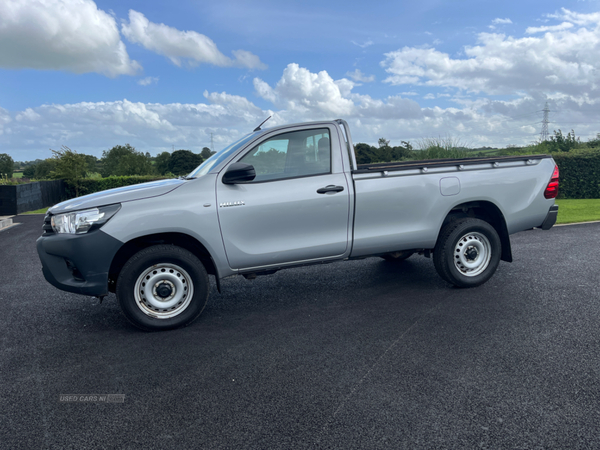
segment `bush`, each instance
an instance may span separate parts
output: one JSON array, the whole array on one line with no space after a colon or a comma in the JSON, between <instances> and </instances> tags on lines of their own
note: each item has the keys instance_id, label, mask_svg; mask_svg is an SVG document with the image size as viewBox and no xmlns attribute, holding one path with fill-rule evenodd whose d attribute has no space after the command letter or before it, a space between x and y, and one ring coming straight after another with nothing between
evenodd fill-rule
<instances>
[{"instance_id":1,"label":"bush","mask_svg":"<svg viewBox=\"0 0 600 450\"><path fill-rule=\"evenodd\" d=\"M13 176L14 164L12 157L5 153L0 153L0 175L1 177L10 179Z\"/></svg>"},{"instance_id":2,"label":"bush","mask_svg":"<svg viewBox=\"0 0 600 450\"><path fill-rule=\"evenodd\" d=\"M560 171L559 192L559 198L580 199L585 199L600 198L600 149L584 151L577 150L567 153L557 153L552 155L558 166Z\"/></svg>"},{"instance_id":3,"label":"bush","mask_svg":"<svg viewBox=\"0 0 600 450\"><path fill-rule=\"evenodd\" d=\"M105 190L110 189L163 179L164 177L149 175L145 176L111 176L106 178L96 179L92 179L88 178L79 180L77 186L76 186L74 181L66 181L66 190L68 198L75 198L77 190L80 195L86 195Z\"/></svg>"},{"instance_id":4,"label":"bush","mask_svg":"<svg viewBox=\"0 0 600 450\"><path fill-rule=\"evenodd\" d=\"M103 152L101 173L103 177L115 176L132 176L136 175L141 176L152 174L154 170L149 158L144 154L128 144L123 146L119 145L115 146L111 149Z\"/></svg>"},{"instance_id":5,"label":"bush","mask_svg":"<svg viewBox=\"0 0 600 450\"><path fill-rule=\"evenodd\" d=\"M186 175L193 171L196 167L202 163L203 159L199 154L195 154L188 150L175 150L170 156L167 167L169 171L177 175Z\"/></svg>"}]
</instances>

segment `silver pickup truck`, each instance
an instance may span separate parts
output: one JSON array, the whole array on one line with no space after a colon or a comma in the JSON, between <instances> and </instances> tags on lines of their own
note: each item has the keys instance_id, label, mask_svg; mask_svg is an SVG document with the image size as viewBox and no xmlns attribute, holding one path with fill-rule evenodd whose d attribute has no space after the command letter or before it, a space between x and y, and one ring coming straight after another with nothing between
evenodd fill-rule
<instances>
[{"instance_id":1,"label":"silver pickup truck","mask_svg":"<svg viewBox=\"0 0 600 450\"><path fill-rule=\"evenodd\" d=\"M153 182L96 193L62 202L48 210L37 246L46 280L59 289L101 298L114 291L124 313L134 325L147 330L171 329L191 323L203 310L209 293L208 275L214 275L219 292L222 278L240 274L249 279L290 267L375 256L398 262L418 253L432 258L437 272L446 282L461 287L474 287L486 282L493 275L501 260L512 262L510 234L536 227L548 229L554 225L558 209L554 200L558 192L558 169L552 158L546 155L419 161L357 165L349 127L345 121L339 120L281 126L252 132L208 159L185 178Z\"/></svg>"}]
</instances>

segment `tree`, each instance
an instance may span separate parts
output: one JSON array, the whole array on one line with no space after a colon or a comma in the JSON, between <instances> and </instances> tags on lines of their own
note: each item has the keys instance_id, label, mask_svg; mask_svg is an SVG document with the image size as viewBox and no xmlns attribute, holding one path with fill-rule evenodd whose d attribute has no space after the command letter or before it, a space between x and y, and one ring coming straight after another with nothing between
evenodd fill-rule
<instances>
[{"instance_id":1,"label":"tree","mask_svg":"<svg viewBox=\"0 0 600 450\"><path fill-rule=\"evenodd\" d=\"M72 182L75 187L76 196L78 196L78 189L79 181L86 176L88 165L84 154L79 154L75 151L63 145L59 151L52 150L55 163L54 170L49 174L53 178L66 180Z\"/></svg>"},{"instance_id":2,"label":"tree","mask_svg":"<svg viewBox=\"0 0 600 450\"><path fill-rule=\"evenodd\" d=\"M560 129L558 131L554 130L554 136L550 136L550 140L547 141L550 147L551 151L556 151L567 152L579 145L580 139L575 136L574 129L565 136L563 135Z\"/></svg>"},{"instance_id":3,"label":"tree","mask_svg":"<svg viewBox=\"0 0 600 450\"><path fill-rule=\"evenodd\" d=\"M358 143L354 145L355 149L356 157L358 164L368 164L373 162L375 148L367 144L363 143Z\"/></svg>"},{"instance_id":4,"label":"tree","mask_svg":"<svg viewBox=\"0 0 600 450\"><path fill-rule=\"evenodd\" d=\"M23 173L23 177L28 178L33 178L38 180L50 178L51 172L55 170L56 162L55 158L50 158L45 160L36 160L36 164L29 165L24 169Z\"/></svg>"},{"instance_id":5,"label":"tree","mask_svg":"<svg viewBox=\"0 0 600 450\"><path fill-rule=\"evenodd\" d=\"M200 156L202 156L203 160L205 160L209 158L211 156L216 153L216 152L209 150L211 149L207 147L203 147L202 152L201 150Z\"/></svg>"},{"instance_id":6,"label":"tree","mask_svg":"<svg viewBox=\"0 0 600 450\"><path fill-rule=\"evenodd\" d=\"M98 158L92 155L88 155L84 154L82 156L85 158L86 162L86 168L88 176L94 173L99 171L98 166Z\"/></svg>"},{"instance_id":7,"label":"tree","mask_svg":"<svg viewBox=\"0 0 600 450\"><path fill-rule=\"evenodd\" d=\"M587 147L594 148L600 147L600 133L597 133L595 138L589 139L587 143L586 142Z\"/></svg>"},{"instance_id":8,"label":"tree","mask_svg":"<svg viewBox=\"0 0 600 450\"><path fill-rule=\"evenodd\" d=\"M171 154L169 159L168 168L170 172L176 175L185 175L193 171L198 165L202 163L203 159L200 155L194 153L188 150L176 150Z\"/></svg>"},{"instance_id":9,"label":"tree","mask_svg":"<svg viewBox=\"0 0 600 450\"><path fill-rule=\"evenodd\" d=\"M160 175L165 175L169 170L169 162L171 157L170 153L169 153L165 151L156 156L155 161L155 168Z\"/></svg>"},{"instance_id":10,"label":"tree","mask_svg":"<svg viewBox=\"0 0 600 450\"><path fill-rule=\"evenodd\" d=\"M378 139L378 144L379 148L386 147L388 147L390 141L385 139L385 138L382 137Z\"/></svg>"},{"instance_id":11,"label":"tree","mask_svg":"<svg viewBox=\"0 0 600 450\"><path fill-rule=\"evenodd\" d=\"M138 151L133 147L128 144L124 146L118 145L107 151L103 151L101 175L105 177L112 175L122 176L135 175L145 175L152 174L154 170L150 161L143 153Z\"/></svg>"},{"instance_id":12,"label":"tree","mask_svg":"<svg viewBox=\"0 0 600 450\"><path fill-rule=\"evenodd\" d=\"M12 178L13 174L14 164L12 157L5 153L1 153L0 156L0 177Z\"/></svg>"},{"instance_id":13,"label":"tree","mask_svg":"<svg viewBox=\"0 0 600 450\"><path fill-rule=\"evenodd\" d=\"M34 178L35 175L36 165L28 165L23 171L23 177L26 178L30 178L28 179Z\"/></svg>"}]
</instances>

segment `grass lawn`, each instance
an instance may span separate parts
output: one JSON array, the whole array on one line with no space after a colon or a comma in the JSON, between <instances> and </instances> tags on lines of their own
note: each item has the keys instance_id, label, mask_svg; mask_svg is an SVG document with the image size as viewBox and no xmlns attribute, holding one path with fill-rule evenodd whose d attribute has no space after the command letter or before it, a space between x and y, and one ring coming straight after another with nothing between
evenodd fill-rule
<instances>
[{"instance_id":1,"label":"grass lawn","mask_svg":"<svg viewBox=\"0 0 600 450\"><path fill-rule=\"evenodd\" d=\"M49 208L47 207L37 210L20 213L25 215L28 214L45 214Z\"/></svg>"},{"instance_id":2,"label":"grass lawn","mask_svg":"<svg viewBox=\"0 0 600 450\"><path fill-rule=\"evenodd\" d=\"M23 176L23 172L13 172L13 178L22 178Z\"/></svg>"},{"instance_id":3,"label":"grass lawn","mask_svg":"<svg viewBox=\"0 0 600 450\"><path fill-rule=\"evenodd\" d=\"M557 223L559 224L592 221L600 220L600 199L560 199L555 201L559 208Z\"/></svg>"}]
</instances>

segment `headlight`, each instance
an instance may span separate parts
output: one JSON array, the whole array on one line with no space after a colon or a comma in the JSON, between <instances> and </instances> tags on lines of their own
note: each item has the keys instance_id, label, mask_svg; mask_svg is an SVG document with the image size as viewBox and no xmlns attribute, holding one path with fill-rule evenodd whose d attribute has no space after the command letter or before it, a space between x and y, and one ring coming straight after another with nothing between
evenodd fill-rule
<instances>
[{"instance_id":1,"label":"headlight","mask_svg":"<svg viewBox=\"0 0 600 450\"><path fill-rule=\"evenodd\" d=\"M120 209L121 204L112 205L55 215L51 217L51 224L55 233L84 234L91 230L99 228L103 225Z\"/></svg>"}]
</instances>

